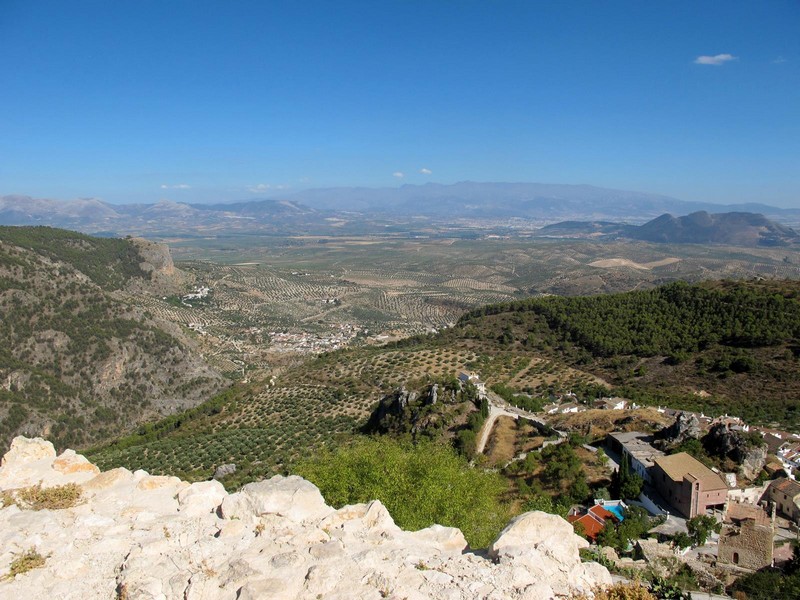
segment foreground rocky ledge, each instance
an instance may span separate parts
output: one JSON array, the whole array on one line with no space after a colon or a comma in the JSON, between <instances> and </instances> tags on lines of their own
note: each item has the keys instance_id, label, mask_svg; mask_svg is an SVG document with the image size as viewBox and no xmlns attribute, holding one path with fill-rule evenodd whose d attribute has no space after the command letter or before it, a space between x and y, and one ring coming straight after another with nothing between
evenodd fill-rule
<instances>
[{"instance_id":1,"label":"foreground rocky ledge","mask_svg":"<svg viewBox=\"0 0 800 600\"><path fill-rule=\"evenodd\" d=\"M609 572L597 563L580 563L579 549L587 545L561 517L532 511L513 519L484 556L469 552L461 530L435 525L416 532L401 531L380 501L334 509L326 505L316 486L299 477L278 477L245 486L240 492L228 494L217 480L190 484L173 477L153 476L120 468L101 473L98 468L69 449L57 457L51 442L17 437L0 465L0 492L40 485L45 488L73 483L82 487L82 498L78 506L57 510L25 510L14 504L0 509L0 578L0 598L118 599L324 599L328 600L381 599L543 599L569 596L611 583ZM8 576L13 560L33 549L46 559L44 565L13 577Z\"/></svg>"}]
</instances>

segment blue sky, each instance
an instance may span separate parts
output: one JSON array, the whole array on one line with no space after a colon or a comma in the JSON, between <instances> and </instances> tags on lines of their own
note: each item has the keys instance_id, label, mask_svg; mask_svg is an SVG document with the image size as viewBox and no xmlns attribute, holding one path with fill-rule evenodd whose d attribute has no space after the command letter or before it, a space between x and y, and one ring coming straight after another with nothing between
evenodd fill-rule
<instances>
[{"instance_id":1,"label":"blue sky","mask_svg":"<svg viewBox=\"0 0 800 600\"><path fill-rule=\"evenodd\" d=\"M75 1L0 0L0 195L14 193L53 198L97 197L110 202L219 201L275 196L306 188L347 185L386 186L469 180L579 183L663 193L691 201L748 202L800 207L800 1L606 2L454 0L274 1Z\"/></svg>"}]
</instances>

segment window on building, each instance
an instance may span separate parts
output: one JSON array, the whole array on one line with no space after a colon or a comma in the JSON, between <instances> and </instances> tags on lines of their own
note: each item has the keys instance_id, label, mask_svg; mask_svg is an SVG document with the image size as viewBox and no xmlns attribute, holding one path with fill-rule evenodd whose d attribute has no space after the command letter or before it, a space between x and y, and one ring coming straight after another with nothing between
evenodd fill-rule
<instances>
[{"instance_id":1,"label":"window on building","mask_svg":"<svg viewBox=\"0 0 800 600\"><path fill-rule=\"evenodd\" d=\"M739 564L739 554L736 552L734 552L733 555L733 563L735 564Z\"/></svg>"}]
</instances>

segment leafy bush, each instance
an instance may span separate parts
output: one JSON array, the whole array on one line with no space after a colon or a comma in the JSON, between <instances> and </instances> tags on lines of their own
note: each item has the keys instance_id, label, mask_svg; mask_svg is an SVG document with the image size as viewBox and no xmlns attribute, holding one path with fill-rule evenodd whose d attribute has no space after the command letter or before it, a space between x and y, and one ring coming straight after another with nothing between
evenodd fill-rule
<instances>
[{"instance_id":1,"label":"leafy bush","mask_svg":"<svg viewBox=\"0 0 800 600\"><path fill-rule=\"evenodd\" d=\"M368 438L332 452L325 452L298 465L295 471L317 485L328 503L336 507L378 499L386 506L398 525L406 529L415 530L427 527L435 523L460 528L472 547L485 547L493 541L508 519L508 508L501 503L501 496L506 490L506 484L499 475L470 468L466 460L447 447L424 441L414 445L385 438Z\"/></svg>"}]
</instances>

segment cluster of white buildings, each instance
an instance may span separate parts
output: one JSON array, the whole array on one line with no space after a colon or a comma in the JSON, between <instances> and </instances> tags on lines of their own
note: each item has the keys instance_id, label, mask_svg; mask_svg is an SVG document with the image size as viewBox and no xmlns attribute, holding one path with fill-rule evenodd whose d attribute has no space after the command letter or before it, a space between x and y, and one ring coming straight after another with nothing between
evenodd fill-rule
<instances>
[{"instance_id":1,"label":"cluster of white buildings","mask_svg":"<svg viewBox=\"0 0 800 600\"><path fill-rule=\"evenodd\" d=\"M282 352L294 352L302 354L309 354L320 353L339 349L344 347L362 332L361 328L351 324L345 324L331 325L332 332L323 334L304 332L269 332L271 351Z\"/></svg>"},{"instance_id":2,"label":"cluster of white buildings","mask_svg":"<svg viewBox=\"0 0 800 600\"><path fill-rule=\"evenodd\" d=\"M188 303L194 300L200 300L204 299L208 297L212 291L210 287L204 286L199 286L192 292L181 297L181 302L188 305Z\"/></svg>"}]
</instances>

